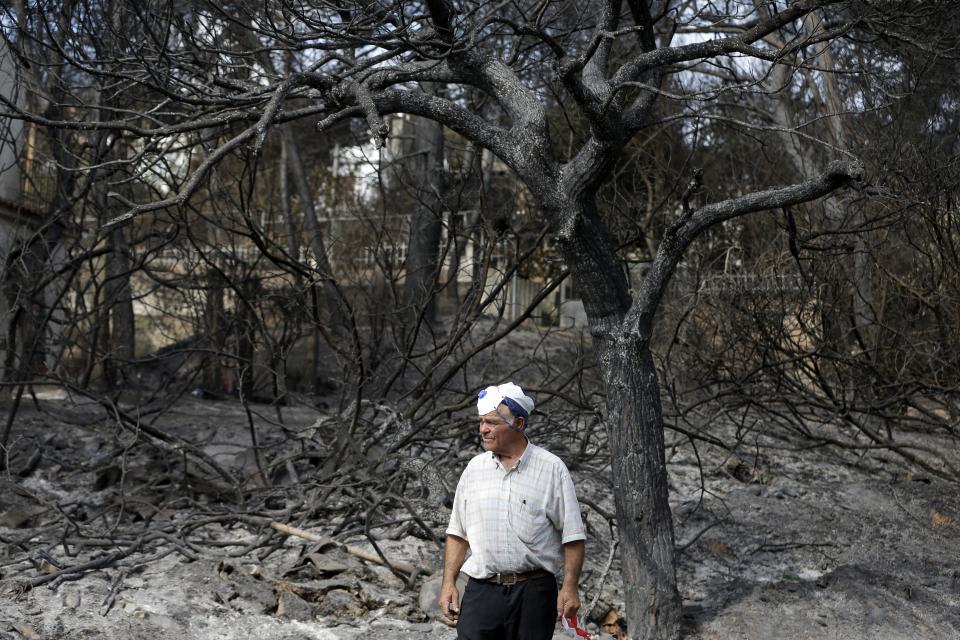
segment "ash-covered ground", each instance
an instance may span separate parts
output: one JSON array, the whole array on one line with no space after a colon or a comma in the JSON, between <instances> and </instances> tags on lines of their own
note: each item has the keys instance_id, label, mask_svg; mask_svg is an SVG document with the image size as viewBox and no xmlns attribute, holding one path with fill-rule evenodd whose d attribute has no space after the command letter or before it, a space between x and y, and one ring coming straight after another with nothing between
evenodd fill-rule
<instances>
[{"instance_id":1,"label":"ash-covered ground","mask_svg":"<svg viewBox=\"0 0 960 640\"><path fill-rule=\"evenodd\" d=\"M184 397L151 425L188 441L254 490L235 496L227 481L175 451L179 441L158 444L142 431L111 421L100 406L73 398L48 398L21 408L15 424L9 467L0 492L0 638L207 639L347 640L357 638L455 638L455 631L433 619L441 551L424 527L442 535L445 510L427 508L427 501L401 500L402 488L360 471L326 473L323 459L312 460L304 442L335 441L336 429L326 430L319 409L285 406L282 425L269 407L254 405L251 417L239 403ZM960 639L960 501L956 484L908 471L887 453L860 455L770 446L737 455L701 443L696 452L680 438L667 452L679 555L678 575L685 608L684 637L717 640L743 638ZM590 534L581 596L589 629L602 638L624 637L615 619L624 615L614 529L604 516L613 511L608 466L595 456L584 464L582 443L555 442L533 431L532 440L544 440L571 464ZM467 437L421 453L449 488L473 452ZM263 483L251 445L249 418L253 420L270 469L270 483ZM371 538L389 561L417 566L415 576L359 558L356 551L377 555ZM271 530L271 521L300 527L320 537L312 541ZM297 466L282 463L284 446L301 455ZM98 562L102 565L71 573L67 570ZM124 409L136 416L135 402Z\"/></svg>"}]
</instances>

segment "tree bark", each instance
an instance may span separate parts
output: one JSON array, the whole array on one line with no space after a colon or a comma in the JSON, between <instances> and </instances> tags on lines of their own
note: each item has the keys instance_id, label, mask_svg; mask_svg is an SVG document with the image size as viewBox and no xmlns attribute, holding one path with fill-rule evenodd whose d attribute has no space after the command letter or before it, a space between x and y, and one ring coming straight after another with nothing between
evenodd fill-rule
<instances>
[{"instance_id":1,"label":"tree bark","mask_svg":"<svg viewBox=\"0 0 960 640\"><path fill-rule=\"evenodd\" d=\"M226 346L224 296L225 284L223 276L219 270L212 268L207 271L205 292L204 321L202 329L205 335L204 344L208 346L211 352L204 360L203 371L203 388L210 393L219 394L224 391L221 354Z\"/></svg>"},{"instance_id":2,"label":"tree bark","mask_svg":"<svg viewBox=\"0 0 960 640\"><path fill-rule=\"evenodd\" d=\"M423 119L418 124L427 128L428 151L421 163L420 177L422 188L418 189L418 206L412 218L407 248L405 284L404 289L411 330L416 333L420 316L429 324L434 324L436 319L436 306L435 293L438 274L439 251L442 233L442 222L444 177L444 128L440 123Z\"/></svg>"},{"instance_id":3,"label":"tree bark","mask_svg":"<svg viewBox=\"0 0 960 640\"><path fill-rule=\"evenodd\" d=\"M256 276L241 282L238 288L239 298L236 302L236 335L237 343L238 391L242 400L246 403L250 401L255 391L255 369L256 335L257 327L253 305L258 295L260 285Z\"/></svg>"},{"instance_id":4,"label":"tree bark","mask_svg":"<svg viewBox=\"0 0 960 640\"><path fill-rule=\"evenodd\" d=\"M664 452L663 421L658 378L649 344L637 339L619 340L606 339L595 343L607 397L607 426L614 484L614 499L620 532L623 581L628 587L625 592L629 637L639 639L675 639L679 633L682 602L677 586L673 520L668 500L667 473Z\"/></svg>"},{"instance_id":5,"label":"tree bark","mask_svg":"<svg viewBox=\"0 0 960 640\"><path fill-rule=\"evenodd\" d=\"M559 212L559 219L572 222L569 233L560 235L560 246L582 297L594 340L594 348L606 392L607 428L614 484L614 499L621 536L621 556L624 584L628 586L626 600L628 630L631 638L672 640L678 637L682 603L677 586L673 523L668 498L662 415L659 386L648 337L629 334L625 322L631 303L627 280L612 249L612 244L596 210L594 196L587 194L569 200L570 208Z\"/></svg>"},{"instance_id":6,"label":"tree bark","mask_svg":"<svg viewBox=\"0 0 960 640\"><path fill-rule=\"evenodd\" d=\"M346 321L341 292L337 289L323 233L318 220L314 197L308 181L306 169L300 151L300 147L293 130L288 124L282 127L289 167L294 178L309 245L321 282L318 298L323 317L319 322L330 327L335 334L342 332ZM322 339L322 328L318 326L316 334L318 340Z\"/></svg>"},{"instance_id":7,"label":"tree bark","mask_svg":"<svg viewBox=\"0 0 960 640\"><path fill-rule=\"evenodd\" d=\"M108 281L105 285L105 300L110 316L108 348L103 369L110 374L107 382L110 386L123 385L130 381L130 364L135 354L135 326L130 281L130 271L129 248L122 228L115 228L110 234L108 241L111 251L106 255Z\"/></svg>"}]
</instances>

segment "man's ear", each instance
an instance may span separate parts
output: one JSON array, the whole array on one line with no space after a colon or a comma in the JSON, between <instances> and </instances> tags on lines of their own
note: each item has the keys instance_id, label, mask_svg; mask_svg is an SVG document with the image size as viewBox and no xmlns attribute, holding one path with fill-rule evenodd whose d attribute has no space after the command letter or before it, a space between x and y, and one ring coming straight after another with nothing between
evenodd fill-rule
<instances>
[{"instance_id":1,"label":"man's ear","mask_svg":"<svg viewBox=\"0 0 960 640\"><path fill-rule=\"evenodd\" d=\"M517 416L515 419L515 429L521 432L525 431L526 424L525 419L521 416Z\"/></svg>"}]
</instances>

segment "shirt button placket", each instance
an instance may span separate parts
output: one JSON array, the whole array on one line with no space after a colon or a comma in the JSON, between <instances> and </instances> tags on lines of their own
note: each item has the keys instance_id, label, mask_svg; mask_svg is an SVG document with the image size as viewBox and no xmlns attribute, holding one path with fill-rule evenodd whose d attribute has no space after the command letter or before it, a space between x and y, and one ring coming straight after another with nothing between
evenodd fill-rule
<instances>
[{"instance_id":1,"label":"shirt button placket","mask_svg":"<svg viewBox=\"0 0 960 640\"><path fill-rule=\"evenodd\" d=\"M501 468L500 484L499 489L500 493L499 497L500 503L501 510L506 506L506 518L509 519L509 475L505 473L505 469ZM501 558L505 557L507 548L507 533L502 521L498 517L498 541L501 552Z\"/></svg>"}]
</instances>

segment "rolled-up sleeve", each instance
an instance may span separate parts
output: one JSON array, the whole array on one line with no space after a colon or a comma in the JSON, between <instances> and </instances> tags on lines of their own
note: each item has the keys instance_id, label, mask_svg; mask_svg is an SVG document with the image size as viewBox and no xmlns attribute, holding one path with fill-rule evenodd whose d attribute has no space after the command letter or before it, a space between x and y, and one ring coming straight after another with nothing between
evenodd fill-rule
<instances>
[{"instance_id":1,"label":"rolled-up sleeve","mask_svg":"<svg viewBox=\"0 0 960 640\"><path fill-rule=\"evenodd\" d=\"M564 469L559 478L560 487L558 493L559 501L558 510L561 526L561 544L587 539L586 537L579 504L572 479L568 471Z\"/></svg>"},{"instance_id":2,"label":"rolled-up sleeve","mask_svg":"<svg viewBox=\"0 0 960 640\"><path fill-rule=\"evenodd\" d=\"M458 483L451 511L449 524L446 530L447 534L456 536L466 540L467 538L465 527L465 499L464 478L466 471L463 472Z\"/></svg>"}]
</instances>

